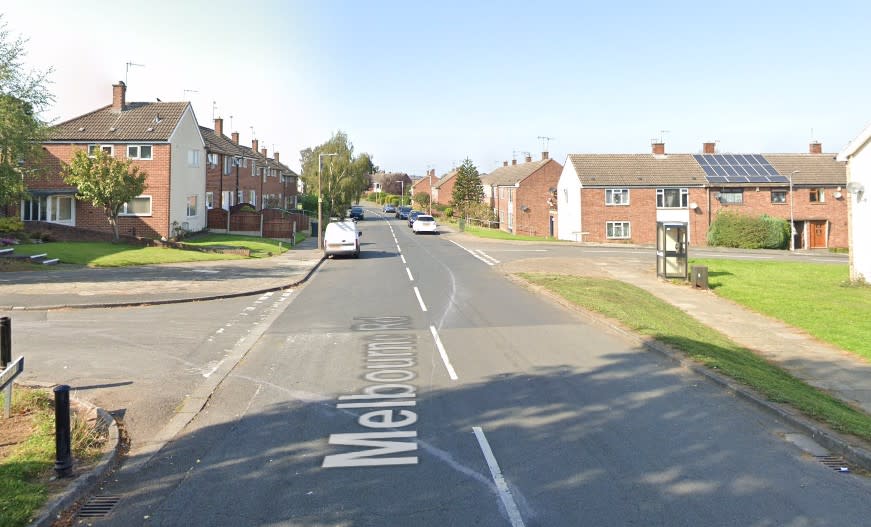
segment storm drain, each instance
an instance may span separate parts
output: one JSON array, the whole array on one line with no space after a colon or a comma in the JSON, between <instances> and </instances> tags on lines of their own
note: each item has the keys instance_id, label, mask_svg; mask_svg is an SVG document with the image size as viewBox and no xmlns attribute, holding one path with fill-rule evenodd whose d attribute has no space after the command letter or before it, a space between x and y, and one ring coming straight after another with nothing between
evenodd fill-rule
<instances>
[{"instance_id":1,"label":"storm drain","mask_svg":"<svg viewBox=\"0 0 871 527\"><path fill-rule=\"evenodd\" d=\"M850 472L849 466L843 457L837 456L815 456L817 460L826 466L836 471L845 473Z\"/></svg>"},{"instance_id":2,"label":"storm drain","mask_svg":"<svg viewBox=\"0 0 871 527\"><path fill-rule=\"evenodd\" d=\"M114 507L120 500L120 496L93 496L82 506L77 515L78 517L85 518L100 518L109 514Z\"/></svg>"}]
</instances>

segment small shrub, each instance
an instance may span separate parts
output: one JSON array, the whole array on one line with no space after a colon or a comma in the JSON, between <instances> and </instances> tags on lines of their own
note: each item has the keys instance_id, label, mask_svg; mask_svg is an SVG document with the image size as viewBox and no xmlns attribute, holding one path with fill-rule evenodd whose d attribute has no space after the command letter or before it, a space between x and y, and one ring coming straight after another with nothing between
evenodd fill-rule
<instances>
[{"instance_id":1,"label":"small shrub","mask_svg":"<svg viewBox=\"0 0 871 527\"><path fill-rule=\"evenodd\" d=\"M443 211L444 215L449 218L453 217L453 207L445 207L445 209Z\"/></svg>"},{"instance_id":2,"label":"small shrub","mask_svg":"<svg viewBox=\"0 0 871 527\"><path fill-rule=\"evenodd\" d=\"M24 224L20 219L12 217L0 217L0 235L18 238L22 238L24 233Z\"/></svg>"},{"instance_id":3,"label":"small shrub","mask_svg":"<svg viewBox=\"0 0 871 527\"><path fill-rule=\"evenodd\" d=\"M764 215L755 217L729 211L720 211L712 223L708 236L708 245L715 246L749 249L783 249L788 245L790 229L789 221Z\"/></svg>"}]
</instances>

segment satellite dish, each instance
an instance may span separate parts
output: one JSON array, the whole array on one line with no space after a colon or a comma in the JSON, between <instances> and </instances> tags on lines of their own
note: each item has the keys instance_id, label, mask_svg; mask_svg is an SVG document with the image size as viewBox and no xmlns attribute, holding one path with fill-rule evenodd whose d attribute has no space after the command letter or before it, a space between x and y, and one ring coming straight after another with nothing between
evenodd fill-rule
<instances>
[{"instance_id":1,"label":"satellite dish","mask_svg":"<svg viewBox=\"0 0 871 527\"><path fill-rule=\"evenodd\" d=\"M838 191L837 191L833 193L833 197L836 199L841 199L842 197L842 193Z\"/></svg>"},{"instance_id":2,"label":"satellite dish","mask_svg":"<svg viewBox=\"0 0 871 527\"><path fill-rule=\"evenodd\" d=\"M846 184L846 188L849 193L854 194L858 194L864 192L864 185L861 183L856 181L852 181Z\"/></svg>"}]
</instances>

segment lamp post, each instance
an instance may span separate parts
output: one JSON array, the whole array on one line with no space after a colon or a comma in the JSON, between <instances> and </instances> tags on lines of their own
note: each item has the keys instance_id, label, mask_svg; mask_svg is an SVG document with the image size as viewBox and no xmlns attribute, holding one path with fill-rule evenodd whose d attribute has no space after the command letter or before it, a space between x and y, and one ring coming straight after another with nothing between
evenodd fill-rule
<instances>
[{"instance_id":1,"label":"lamp post","mask_svg":"<svg viewBox=\"0 0 871 527\"><path fill-rule=\"evenodd\" d=\"M796 232L794 224L793 199L793 176L798 173L800 173L800 170L795 170L790 173L789 179L789 195L790 217L790 251L795 251L795 244L794 240Z\"/></svg>"},{"instance_id":2,"label":"lamp post","mask_svg":"<svg viewBox=\"0 0 871 527\"><path fill-rule=\"evenodd\" d=\"M400 206L404 206L404 179L401 179L401 193L400 195L401 199Z\"/></svg>"},{"instance_id":3,"label":"lamp post","mask_svg":"<svg viewBox=\"0 0 871 527\"><path fill-rule=\"evenodd\" d=\"M318 221L317 225L318 233L318 245L319 249L323 250L322 241L322 233L323 229L322 224L322 203L323 199L321 185L321 174L322 158L325 156L337 156L337 153L319 153L318 156Z\"/></svg>"},{"instance_id":4,"label":"lamp post","mask_svg":"<svg viewBox=\"0 0 871 527\"><path fill-rule=\"evenodd\" d=\"M429 181L429 192L430 196L429 205L429 214L432 215L432 172L430 168L428 166L427 170Z\"/></svg>"},{"instance_id":5,"label":"lamp post","mask_svg":"<svg viewBox=\"0 0 871 527\"><path fill-rule=\"evenodd\" d=\"M242 164L242 160L241 156L236 156L233 158L236 170L235 192L234 199L234 205L238 203L239 199L239 175L240 165ZM228 209L229 211L229 204Z\"/></svg>"}]
</instances>

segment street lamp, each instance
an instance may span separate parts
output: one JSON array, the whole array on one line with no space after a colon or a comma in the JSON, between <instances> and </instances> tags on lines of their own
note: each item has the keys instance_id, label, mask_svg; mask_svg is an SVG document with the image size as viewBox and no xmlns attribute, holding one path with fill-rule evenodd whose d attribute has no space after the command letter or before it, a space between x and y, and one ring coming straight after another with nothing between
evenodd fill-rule
<instances>
[{"instance_id":1,"label":"street lamp","mask_svg":"<svg viewBox=\"0 0 871 527\"><path fill-rule=\"evenodd\" d=\"M433 197L432 188L432 172L430 168L428 166L427 170L429 181L429 191L430 195L429 206L429 214L432 215L432 195Z\"/></svg>"},{"instance_id":2,"label":"street lamp","mask_svg":"<svg viewBox=\"0 0 871 527\"><path fill-rule=\"evenodd\" d=\"M318 247L323 251L322 242L322 233L323 229L322 224L322 201L323 201L321 185L321 174L322 158L325 156L337 156L337 153L319 153L318 156L318 221L317 225L318 233Z\"/></svg>"},{"instance_id":3,"label":"street lamp","mask_svg":"<svg viewBox=\"0 0 871 527\"><path fill-rule=\"evenodd\" d=\"M401 179L401 191L400 198L401 196L400 206L404 206L404 179Z\"/></svg>"},{"instance_id":4,"label":"street lamp","mask_svg":"<svg viewBox=\"0 0 871 527\"><path fill-rule=\"evenodd\" d=\"M795 251L795 236L796 232L794 223L793 202L793 176L798 173L800 173L800 170L795 170L790 173L789 179L789 195L790 217L790 225L791 229L790 236L790 251Z\"/></svg>"}]
</instances>

